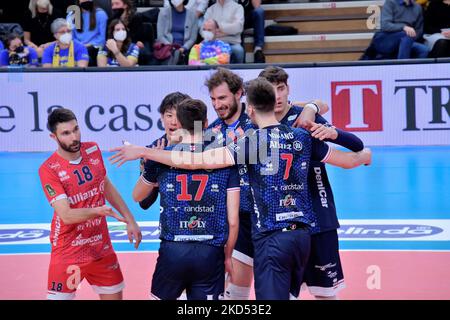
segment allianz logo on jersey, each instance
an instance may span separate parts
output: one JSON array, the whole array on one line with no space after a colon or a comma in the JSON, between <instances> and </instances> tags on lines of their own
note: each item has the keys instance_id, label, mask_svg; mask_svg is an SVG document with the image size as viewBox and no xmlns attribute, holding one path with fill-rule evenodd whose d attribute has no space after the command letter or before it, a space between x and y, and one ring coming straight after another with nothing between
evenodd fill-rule
<instances>
[{"instance_id":1,"label":"allianz logo on jersey","mask_svg":"<svg viewBox=\"0 0 450 320\"><path fill-rule=\"evenodd\" d=\"M205 229L206 227L206 221L202 221L201 217L193 216L187 221L180 221L179 228L182 229L191 229L189 230L196 229Z\"/></svg>"},{"instance_id":2,"label":"allianz logo on jersey","mask_svg":"<svg viewBox=\"0 0 450 320\"><path fill-rule=\"evenodd\" d=\"M415 224L377 224L341 224L341 226L338 230L338 235L340 239L359 240L390 240L401 239L420 238L433 236L441 234L445 231L443 228L435 226Z\"/></svg>"}]
</instances>

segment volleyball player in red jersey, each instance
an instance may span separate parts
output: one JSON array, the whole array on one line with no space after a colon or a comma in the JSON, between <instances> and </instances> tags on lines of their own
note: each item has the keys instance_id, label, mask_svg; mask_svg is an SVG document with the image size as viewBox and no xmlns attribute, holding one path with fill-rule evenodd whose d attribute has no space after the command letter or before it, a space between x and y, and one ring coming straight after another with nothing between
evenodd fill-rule
<instances>
[{"instance_id":1,"label":"volleyball player in red jersey","mask_svg":"<svg viewBox=\"0 0 450 320\"><path fill-rule=\"evenodd\" d=\"M39 174L44 192L54 210L50 238L52 250L48 276L48 300L64 300L73 299L79 283L86 278L96 293L104 300L122 299L124 284L122 273L109 236L106 217L110 216L127 224L127 231L130 242L134 241L137 250L142 238L141 231L130 211L117 190L108 178L99 146L93 142L80 142L81 133L74 113L68 109L55 109L48 117L48 126L51 132L50 137L58 143L58 149L39 167ZM106 199L121 215L105 204Z\"/></svg>"}]
</instances>

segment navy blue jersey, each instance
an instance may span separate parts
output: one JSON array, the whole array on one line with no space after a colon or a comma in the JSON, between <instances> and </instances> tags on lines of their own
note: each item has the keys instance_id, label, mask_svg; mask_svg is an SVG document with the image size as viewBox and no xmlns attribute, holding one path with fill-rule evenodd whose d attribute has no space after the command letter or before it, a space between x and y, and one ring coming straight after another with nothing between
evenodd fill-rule
<instances>
[{"instance_id":1,"label":"navy blue jersey","mask_svg":"<svg viewBox=\"0 0 450 320\"><path fill-rule=\"evenodd\" d=\"M164 139L166 145L167 145L168 139L166 134L164 134L164 135L159 138L158 138L151 143L152 144L145 146L149 148L156 147L159 141L163 139Z\"/></svg>"},{"instance_id":2,"label":"navy blue jersey","mask_svg":"<svg viewBox=\"0 0 450 320\"><path fill-rule=\"evenodd\" d=\"M242 103L242 111L238 120L230 126L225 123L222 119L218 118L209 126L205 135L205 141L210 141L210 147L222 147L234 142L238 139L244 136L245 132L256 129L256 128L251 122L245 111L245 105ZM240 164L238 167L240 179L240 212L252 213L254 209L253 198L251 194L247 169L248 171L246 164Z\"/></svg>"},{"instance_id":3,"label":"navy blue jersey","mask_svg":"<svg viewBox=\"0 0 450 320\"><path fill-rule=\"evenodd\" d=\"M325 164L322 162L311 159L308 177L308 184L310 189L313 206L313 209L317 216L317 228L314 229L314 233L323 232L330 230L336 229L340 227L338 220L332 189L328 177ZM361 140L352 134L338 129L336 129L340 138L332 141L333 143L337 143L354 151L361 151L364 147ZM304 108L294 105L289 110L280 123L284 124L288 126L292 126ZM315 122L328 125L330 124L321 116L316 114Z\"/></svg>"},{"instance_id":4,"label":"navy blue jersey","mask_svg":"<svg viewBox=\"0 0 450 320\"><path fill-rule=\"evenodd\" d=\"M239 178L236 167L216 170L198 170L192 171L173 168L147 160L142 178L145 183L158 183L160 192L160 219L161 239L171 241L202 241L206 244L217 246L224 246L228 238L227 201L226 190L239 190ZM165 148L168 150L177 150L197 152L203 152L204 144L179 144Z\"/></svg>"},{"instance_id":5,"label":"navy blue jersey","mask_svg":"<svg viewBox=\"0 0 450 320\"><path fill-rule=\"evenodd\" d=\"M248 168L250 185L255 204L252 217L253 225L253 238L257 239L271 231L289 228L294 222L303 223L314 229L316 225L316 217L313 211L307 183L307 178L310 159L312 158L318 161L326 161L331 150L324 142L313 143L310 135L305 129L293 129L285 125L280 124L257 130L234 143L229 145L228 148L236 163L246 163Z\"/></svg>"}]
</instances>

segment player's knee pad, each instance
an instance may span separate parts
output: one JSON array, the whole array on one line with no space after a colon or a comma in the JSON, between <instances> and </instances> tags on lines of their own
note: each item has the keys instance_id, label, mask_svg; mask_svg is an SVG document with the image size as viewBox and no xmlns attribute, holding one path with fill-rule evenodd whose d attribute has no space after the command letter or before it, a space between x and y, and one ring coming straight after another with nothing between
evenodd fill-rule
<instances>
[{"instance_id":1,"label":"player's knee pad","mask_svg":"<svg viewBox=\"0 0 450 320\"><path fill-rule=\"evenodd\" d=\"M228 283L224 296L224 300L249 300L250 291L251 287L245 287L237 286L231 283Z\"/></svg>"}]
</instances>

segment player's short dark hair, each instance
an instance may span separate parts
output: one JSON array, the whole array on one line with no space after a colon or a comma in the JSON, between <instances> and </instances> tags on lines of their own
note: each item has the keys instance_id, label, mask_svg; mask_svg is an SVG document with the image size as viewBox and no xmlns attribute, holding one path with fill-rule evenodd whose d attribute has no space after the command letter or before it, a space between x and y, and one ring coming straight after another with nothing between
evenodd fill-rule
<instances>
[{"instance_id":1,"label":"player's short dark hair","mask_svg":"<svg viewBox=\"0 0 450 320\"><path fill-rule=\"evenodd\" d=\"M289 76L285 71L283 68L276 66L267 66L264 70L260 72L259 77L261 77L267 79L270 83L275 84L283 83L287 85L288 78Z\"/></svg>"},{"instance_id":2,"label":"player's short dark hair","mask_svg":"<svg viewBox=\"0 0 450 320\"><path fill-rule=\"evenodd\" d=\"M192 135L194 133L195 121L201 121L203 127L207 120L207 107L203 101L196 99L190 99L190 98L182 101L178 104L176 108L178 121L179 121L182 128L189 131Z\"/></svg>"},{"instance_id":3,"label":"player's short dark hair","mask_svg":"<svg viewBox=\"0 0 450 320\"><path fill-rule=\"evenodd\" d=\"M55 133L58 124L68 122L73 120L77 120L76 116L75 115L70 109L62 108L57 108L52 111L48 116L48 129L53 133Z\"/></svg>"},{"instance_id":4,"label":"player's short dark hair","mask_svg":"<svg viewBox=\"0 0 450 320\"><path fill-rule=\"evenodd\" d=\"M266 78L259 77L246 83L246 95L248 104L253 106L257 111L265 113L273 111L275 106L276 100L276 95L272 85Z\"/></svg>"},{"instance_id":5,"label":"player's short dark hair","mask_svg":"<svg viewBox=\"0 0 450 320\"><path fill-rule=\"evenodd\" d=\"M217 87L224 83L228 85L230 91L235 95L239 90L243 88L243 80L240 76L225 68L219 67L215 73L209 78L204 82L210 92Z\"/></svg>"},{"instance_id":6,"label":"player's short dark hair","mask_svg":"<svg viewBox=\"0 0 450 320\"><path fill-rule=\"evenodd\" d=\"M188 95L177 91L178 92L174 92L170 93L164 97L158 109L158 112L162 115L167 111L172 109L176 109L177 105L177 104L186 99L192 98Z\"/></svg>"}]
</instances>

